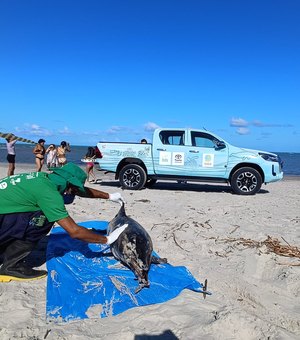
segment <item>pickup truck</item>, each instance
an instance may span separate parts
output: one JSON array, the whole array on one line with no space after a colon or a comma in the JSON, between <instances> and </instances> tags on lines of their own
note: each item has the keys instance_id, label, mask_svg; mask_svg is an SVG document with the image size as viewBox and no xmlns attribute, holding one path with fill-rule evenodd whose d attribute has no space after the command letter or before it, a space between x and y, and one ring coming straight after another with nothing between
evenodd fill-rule
<instances>
[{"instance_id":1,"label":"pickup truck","mask_svg":"<svg viewBox=\"0 0 300 340\"><path fill-rule=\"evenodd\" d=\"M235 147L209 131L183 128L163 128L154 130L152 142L146 144L138 143L98 142L97 146L102 155L102 159L97 159L103 171L115 173L115 179L120 181L121 186L125 189L137 190L152 186L158 180L166 180L202 182L221 182L229 183L234 193L242 195L252 195L258 192L263 184L278 181L283 178L282 163L280 158L276 154L268 152Z\"/></svg>"}]
</instances>

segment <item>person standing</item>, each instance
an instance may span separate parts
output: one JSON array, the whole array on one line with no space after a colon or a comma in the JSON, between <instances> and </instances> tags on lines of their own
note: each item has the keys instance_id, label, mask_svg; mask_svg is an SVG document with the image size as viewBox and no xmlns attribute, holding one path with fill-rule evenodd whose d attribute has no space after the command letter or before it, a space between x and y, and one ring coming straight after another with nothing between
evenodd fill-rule
<instances>
[{"instance_id":1,"label":"person standing","mask_svg":"<svg viewBox=\"0 0 300 340\"><path fill-rule=\"evenodd\" d=\"M65 142L67 141L62 141L60 146L57 148L57 152L58 166L62 166L66 164L67 164L66 153L71 151L69 143Z\"/></svg>"},{"instance_id":2,"label":"person standing","mask_svg":"<svg viewBox=\"0 0 300 340\"><path fill-rule=\"evenodd\" d=\"M88 182L93 183L97 182L96 181L96 177L94 173L94 164L96 157L95 147L88 147L88 150L86 154L84 159L86 163L86 170L87 178Z\"/></svg>"},{"instance_id":3,"label":"person standing","mask_svg":"<svg viewBox=\"0 0 300 340\"><path fill-rule=\"evenodd\" d=\"M8 166L8 170L7 175L9 176L14 175L15 165L15 156L16 158L15 146L16 140L17 142L16 136L12 135L10 137L6 138L7 156Z\"/></svg>"},{"instance_id":4,"label":"person standing","mask_svg":"<svg viewBox=\"0 0 300 340\"><path fill-rule=\"evenodd\" d=\"M48 148L46 150L47 160L46 162L48 169L53 167L57 167L58 166L57 155L57 150L54 144L50 144Z\"/></svg>"},{"instance_id":5,"label":"person standing","mask_svg":"<svg viewBox=\"0 0 300 340\"><path fill-rule=\"evenodd\" d=\"M44 146L45 142L45 140L43 139L39 139L39 140L34 149L33 148L33 152L35 155L35 159L37 172L40 172L44 163L44 159L45 153L46 151Z\"/></svg>"}]
</instances>

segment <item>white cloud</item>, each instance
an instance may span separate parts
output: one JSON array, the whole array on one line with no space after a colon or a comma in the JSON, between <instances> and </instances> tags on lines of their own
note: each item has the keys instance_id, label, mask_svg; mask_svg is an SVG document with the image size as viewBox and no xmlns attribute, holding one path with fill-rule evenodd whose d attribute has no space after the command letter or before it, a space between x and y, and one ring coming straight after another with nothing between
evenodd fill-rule
<instances>
[{"instance_id":1,"label":"white cloud","mask_svg":"<svg viewBox=\"0 0 300 340\"><path fill-rule=\"evenodd\" d=\"M254 125L252 126L259 127L293 127L293 125L289 124L280 124L268 123L264 123L258 120L254 120L252 124Z\"/></svg>"},{"instance_id":2,"label":"white cloud","mask_svg":"<svg viewBox=\"0 0 300 340\"><path fill-rule=\"evenodd\" d=\"M241 127L236 130L239 135L246 135L250 133L250 130L249 129L244 127Z\"/></svg>"},{"instance_id":3,"label":"white cloud","mask_svg":"<svg viewBox=\"0 0 300 340\"><path fill-rule=\"evenodd\" d=\"M153 131L158 128L159 128L161 127L156 124L157 123L150 122L149 122L145 124L144 127L145 131Z\"/></svg>"},{"instance_id":4,"label":"white cloud","mask_svg":"<svg viewBox=\"0 0 300 340\"><path fill-rule=\"evenodd\" d=\"M71 130L67 127L65 126L63 129L58 131L60 133L58 134L67 135L71 135L72 134Z\"/></svg>"},{"instance_id":5,"label":"white cloud","mask_svg":"<svg viewBox=\"0 0 300 340\"><path fill-rule=\"evenodd\" d=\"M118 133L124 129L125 128L123 128L120 126L112 126L111 128L107 130L108 135L109 134L113 134Z\"/></svg>"},{"instance_id":6,"label":"white cloud","mask_svg":"<svg viewBox=\"0 0 300 340\"><path fill-rule=\"evenodd\" d=\"M24 136L32 136L43 137L52 136L53 134L51 131L42 127L37 124L31 124L25 123L24 126L18 127L15 128L15 131Z\"/></svg>"},{"instance_id":7,"label":"white cloud","mask_svg":"<svg viewBox=\"0 0 300 340\"><path fill-rule=\"evenodd\" d=\"M239 118L231 118L230 125L230 126L241 127L245 127L249 125L249 121L248 123L245 119Z\"/></svg>"},{"instance_id":8,"label":"white cloud","mask_svg":"<svg viewBox=\"0 0 300 340\"><path fill-rule=\"evenodd\" d=\"M32 124L31 127L32 130L38 130L36 131L40 130L40 126L36 124Z\"/></svg>"}]
</instances>

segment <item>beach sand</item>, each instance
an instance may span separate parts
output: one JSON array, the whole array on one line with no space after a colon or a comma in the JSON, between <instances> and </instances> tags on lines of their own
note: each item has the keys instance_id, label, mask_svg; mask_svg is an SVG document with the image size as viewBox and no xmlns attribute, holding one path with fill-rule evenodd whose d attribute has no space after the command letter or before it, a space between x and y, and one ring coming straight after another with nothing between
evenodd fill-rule
<instances>
[{"instance_id":1,"label":"beach sand","mask_svg":"<svg viewBox=\"0 0 300 340\"><path fill-rule=\"evenodd\" d=\"M268 242L260 246L257 242L264 242L268 237L277 238L282 246L300 246L300 208L300 182L296 177L263 186L259 194L249 197L233 195L228 185L200 184L184 184L160 182L152 189L146 189L139 191L123 191L127 213L144 226L152 237L155 251L161 256L167 258L172 265L186 266L199 282L208 281L208 290L213 293L204 300L202 295L185 289L180 295L166 303L134 308L116 316L100 319L91 319L61 324L47 323L45 319L46 295L46 278L28 283L20 282L0 283L0 303L1 307L0 332L0 339L107 339L111 340L180 339L300 339L300 258L280 256L268 247ZM70 215L77 221L98 220L112 220L120 206L108 201L78 198L68 208ZM92 184L91 186L111 193L121 190L112 175L105 175L97 170L95 175L103 180L101 184ZM34 165L17 165L16 173L34 170ZM0 177L6 177L7 165L3 162L0 166ZM42 258L44 245L41 241L40 249ZM287 253L286 248L278 247Z\"/></svg>"}]
</instances>

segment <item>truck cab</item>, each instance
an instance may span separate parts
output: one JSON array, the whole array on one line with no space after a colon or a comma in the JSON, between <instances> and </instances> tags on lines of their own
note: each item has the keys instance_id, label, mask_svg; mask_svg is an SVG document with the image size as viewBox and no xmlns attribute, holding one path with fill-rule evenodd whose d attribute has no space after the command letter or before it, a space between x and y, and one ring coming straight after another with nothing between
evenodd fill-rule
<instances>
[{"instance_id":1,"label":"truck cab","mask_svg":"<svg viewBox=\"0 0 300 340\"><path fill-rule=\"evenodd\" d=\"M159 175L170 174L178 174L179 176L216 178L225 176L227 170L228 156L228 149L225 143L215 136L205 131L200 131L189 129L170 129L166 130L158 130L154 133L153 152L153 160L155 173Z\"/></svg>"}]
</instances>

